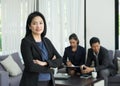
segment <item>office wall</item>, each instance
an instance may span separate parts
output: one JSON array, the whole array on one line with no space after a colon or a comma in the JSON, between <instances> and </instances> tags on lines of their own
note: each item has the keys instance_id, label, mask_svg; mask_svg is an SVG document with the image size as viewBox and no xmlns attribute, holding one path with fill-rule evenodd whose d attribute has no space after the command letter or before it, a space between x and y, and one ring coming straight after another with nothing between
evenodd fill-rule
<instances>
[{"instance_id":1,"label":"office wall","mask_svg":"<svg viewBox=\"0 0 120 86\"><path fill-rule=\"evenodd\" d=\"M115 0L86 0L86 34L87 48L90 47L89 44L89 39L94 36L100 38L101 42L101 46L102 45L109 49L115 49L115 5L114 7Z\"/></svg>"}]
</instances>

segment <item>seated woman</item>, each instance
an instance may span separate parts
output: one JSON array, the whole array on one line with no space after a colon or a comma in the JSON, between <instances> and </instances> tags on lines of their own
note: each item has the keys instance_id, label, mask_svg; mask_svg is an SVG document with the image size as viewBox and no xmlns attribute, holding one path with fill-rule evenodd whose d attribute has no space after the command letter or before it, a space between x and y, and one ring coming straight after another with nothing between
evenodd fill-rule
<instances>
[{"instance_id":1,"label":"seated woman","mask_svg":"<svg viewBox=\"0 0 120 86\"><path fill-rule=\"evenodd\" d=\"M68 74L73 75L79 73L80 73L80 66L84 64L85 64L85 58L86 52L84 47L83 49L83 47L79 45L79 40L76 34L72 33L74 34L71 34L69 37L70 46L66 47L64 53L63 59L63 63L67 66L67 69L66 70ZM77 66L79 67L74 67Z\"/></svg>"}]
</instances>

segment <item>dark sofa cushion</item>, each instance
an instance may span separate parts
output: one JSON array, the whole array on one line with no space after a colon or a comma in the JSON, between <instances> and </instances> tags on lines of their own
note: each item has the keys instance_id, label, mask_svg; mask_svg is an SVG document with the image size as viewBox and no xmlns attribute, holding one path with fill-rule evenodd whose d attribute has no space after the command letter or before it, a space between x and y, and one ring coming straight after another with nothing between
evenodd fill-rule
<instances>
[{"instance_id":1,"label":"dark sofa cushion","mask_svg":"<svg viewBox=\"0 0 120 86\"><path fill-rule=\"evenodd\" d=\"M109 79L108 79L110 83L120 83L120 74L117 74L117 75L109 77Z\"/></svg>"},{"instance_id":2,"label":"dark sofa cushion","mask_svg":"<svg viewBox=\"0 0 120 86\"><path fill-rule=\"evenodd\" d=\"M10 77L9 80L9 86L19 86L20 80L21 80L22 74L19 75L14 77Z\"/></svg>"},{"instance_id":3,"label":"dark sofa cushion","mask_svg":"<svg viewBox=\"0 0 120 86\"><path fill-rule=\"evenodd\" d=\"M115 59L114 58L114 54L113 50L109 50L108 53L111 60Z\"/></svg>"},{"instance_id":4,"label":"dark sofa cushion","mask_svg":"<svg viewBox=\"0 0 120 86\"><path fill-rule=\"evenodd\" d=\"M118 62L117 58L120 57L120 50L115 50L115 52L113 62L116 67L117 72L118 70L118 63L117 60Z\"/></svg>"},{"instance_id":5,"label":"dark sofa cushion","mask_svg":"<svg viewBox=\"0 0 120 86\"><path fill-rule=\"evenodd\" d=\"M4 67L0 64L0 71L5 71Z\"/></svg>"},{"instance_id":6,"label":"dark sofa cushion","mask_svg":"<svg viewBox=\"0 0 120 86\"><path fill-rule=\"evenodd\" d=\"M8 55L1 55L0 57L0 61L1 61L8 57Z\"/></svg>"}]
</instances>

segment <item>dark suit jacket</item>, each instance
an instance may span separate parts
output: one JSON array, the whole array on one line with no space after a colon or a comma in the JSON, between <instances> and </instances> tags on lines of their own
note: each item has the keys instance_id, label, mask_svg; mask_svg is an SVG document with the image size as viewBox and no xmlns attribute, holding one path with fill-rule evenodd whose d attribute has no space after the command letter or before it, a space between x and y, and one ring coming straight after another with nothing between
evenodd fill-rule
<instances>
[{"instance_id":1,"label":"dark suit jacket","mask_svg":"<svg viewBox=\"0 0 120 86\"><path fill-rule=\"evenodd\" d=\"M99 73L100 70L105 69L106 69L106 68L110 70L111 74L113 74L114 69L115 71L115 67L112 62L112 61L109 57L109 55L108 50L101 46L100 49L98 56L98 61L99 65L97 67L96 58L93 53L93 51L90 47L90 49L88 49L87 61L86 64L87 66L91 66L91 65L93 61L96 69L96 71L98 71Z\"/></svg>"},{"instance_id":2,"label":"dark suit jacket","mask_svg":"<svg viewBox=\"0 0 120 86\"><path fill-rule=\"evenodd\" d=\"M50 69L50 67L56 67L61 65L62 63L62 59L61 57L56 50L53 45L50 41L50 40L44 37L43 39L42 37L42 40L44 43L46 47L48 52L49 60L45 61L48 63L48 66L44 67L33 63L33 59L37 59L42 61L41 52L35 41L36 40L34 40L32 35L30 35L26 37L22 40L21 47L21 51L25 66L25 67L22 78L20 84L20 86L37 86L38 80L38 74L41 73L50 73L52 78L51 81L51 86L55 86L53 75ZM56 58L56 60L52 60L52 58L55 54Z\"/></svg>"},{"instance_id":3,"label":"dark suit jacket","mask_svg":"<svg viewBox=\"0 0 120 86\"><path fill-rule=\"evenodd\" d=\"M71 61L73 65L78 66L85 64L85 58L86 52L84 48L78 45L77 50L76 52L73 52L71 46L66 47L64 52L63 61L65 65L67 61L67 57L68 57L70 61Z\"/></svg>"}]
</instances>

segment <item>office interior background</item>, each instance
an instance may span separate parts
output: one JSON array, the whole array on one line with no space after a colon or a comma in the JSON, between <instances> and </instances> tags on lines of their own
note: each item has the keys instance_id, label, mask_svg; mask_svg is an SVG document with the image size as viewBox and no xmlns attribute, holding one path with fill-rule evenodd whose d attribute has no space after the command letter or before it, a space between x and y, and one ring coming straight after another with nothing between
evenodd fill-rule
<instances>
[{"instance_id":1,"label":"office interior background","mask_svg":"<svg viewBox=\"0 0 120 86\"><path fill-rule=\"evenodd\" d=\"M81 45L87 49L90 47L89 44L89 39L94 36L100 38L101 42L101 45L105 46L108 49L112 50L119 49L119 31L120 31L118 26L119 21L119 17L118 16L120 11L118 11L119 4L119 0L0 0L0 50L1 54L8 54L14 52L19 52L20 54L20 48L21 40L24 36L26 31L25 29L26 25L25 26L27 17L30 13L34 11L38 11L42 13L45 17L47 22L47 35L46 35L52 42L61 55L63 55L64 49L65 47L69 45L69 41L68 38L71 33L76 33L78 36L80 41L80 45Z\"/></svg>"}]
</instances>

